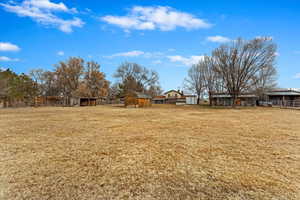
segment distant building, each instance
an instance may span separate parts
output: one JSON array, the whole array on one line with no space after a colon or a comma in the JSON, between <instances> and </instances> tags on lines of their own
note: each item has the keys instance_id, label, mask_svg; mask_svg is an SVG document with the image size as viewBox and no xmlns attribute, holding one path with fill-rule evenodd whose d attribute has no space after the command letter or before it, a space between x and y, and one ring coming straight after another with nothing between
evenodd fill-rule
<instances>
[{"instance_id":1,"label":"distant building","mask_svg":"<svg viewBox=\"0 0 300 200\"><path fill-rule=\"evenodd\" d=\"M143 93L137 92L130 92L126 94L124 102L126 107L130 106L139 107L150 107L152 105L151 102L151 96Z\"/></svg>"},{"instance_id":2,"label":"distant building","mask_svg":"<svg viewBox=\"0 0 300 200\"><path fill-rule=\"evenodd\" d=\"M227 93L216 93L212 94L212 105L215 106L232 106L233 104L233 100L232 95L231 95ZM241 94L237 97L236 102L235 102L237 106L256 106L258 98L258 96L254 94L248 93L249 94L243 93L245 94Z\"/></svg>"},{"instance_id":3,"label":"distant building","mask_svg":"<svg viewBox=\"0 0 300 200\"><path fill-rule=\"evenodd\" d=\"M176 90L170 90L166 92L165 91L164 95L154 97L152 101L153 101L154 104L170 104L183 105L187 104L191 105L193 104L197 104L197 96L195 95L184 95L182 91Z\"/></svg>"},{"instance_id":4,"label":"distant building","mask_svg":"<svg viewBox=\"0 0 300 200\"><path fill-rule=\"evenodd\" d=\"M195 95L184 95L186 100L186 104L190 105L194 105L197 104L197 96Z\"/></svg>"},{"instance_id":5,"label":"distant building","mask_svg":"<svg viewBox=\"0 0 300 200\"><path fill-rule=\"evenodd\" d=\"M71 106L96 106L97 104L98 98L94 97L72 97L70 103Z\"/></svg>"},{"instance_id":6,"label":"distant building","mask_svg":"<svg viewBox=\"0 0 300 200\"><path fill-rule=\"evenodd\" d=\"M271 105L286 106L298 106L298 103L300 107L300 91L293 89L279 89L277 90L273 90L266 93L268 103L269 102L273 104Z\"/></svg>"},{"instance_id":7,"label":"distant building","mask_svg":"<svg viewBox=\"0 0 300 200\"><path fill-rule=\"evenodd\" d=\"M165 104L166 97L164 96L157 96L153 98L152 101L154 104Z\"/></svg>"},{"instance_id":8,"label":"distant building","mask_svg":"<svg viewBox=\"0 0 300 200\"><path fill-rule=\"evenodd\" d=\"M169 99L174 98L182 98L180 97L184 96L183 92L182 92L179 90L175 91L177 90L170 90L164 93L164 94L166 98L171 98Z\"/></svg>"}]
</instances>

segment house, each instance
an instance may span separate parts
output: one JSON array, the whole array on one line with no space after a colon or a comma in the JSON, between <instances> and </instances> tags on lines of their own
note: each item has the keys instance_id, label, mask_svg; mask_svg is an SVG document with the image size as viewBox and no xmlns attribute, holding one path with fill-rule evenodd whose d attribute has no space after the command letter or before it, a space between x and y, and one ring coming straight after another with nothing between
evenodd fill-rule
<instances>
[{"instance_id":1,"label":"house","mask_svg":"<svg viewBox=\"0 0 300 200\"><path fill-rule=\"evenodd\" d=\"M166 92L165 91L164 96L167 98L181 98L183 96L183 92L182 92L179 90L175 91L177 90L170 90Z\"/></svg>"},{"instance_id":2,"label":"house","mask_svg":"<svg viewBox=\"0 0 300 200\"><path fill-rule=\"evenodd\" d=\"M168 104L176 104L177 100L180 99L184 96L183 92L182 92L178 90L177 91L175 90L170 90L164 93L165 99L165 103Z\"/></svg>"},{"instance_id":3,"label":"house","mask_svg":"<svg viewBox=\"0 0 300 200\"><path fill-rule=\"evenodd\" d=\"M277 89L279 90L274 90L270 91L265 94L267 97L267 101L271 103L273 105L283 106L300 107L300 92L299 90L291 89Z\"/></svg>"},{"instance_id":4,"label":"house","mask_svg":"<svg viewBox=\"0 0 300 200\"><path fill-rule=\"evenodd\" d=\"M151 96L140 92L130 92L126 94L124 102L125 103L125 107L131 106L138 107L150 107L152 105L151 102Z\"/></svg>"},{"instance_id":5,"label":"house","mask_svg":"<svg viewBox=\"0 0 300 200\"><path fill-rule=\"evenodd\" d=\"M153 101L154 104L170 104L183 105L187 104L191 105L193 104L197 104L197 96L195 95L184 95L183 92L182 92L178 90L172 90L165 92L163 96L158 96L154 97L152 101Z\"/></svg>"},{"instance_id":6,"label":"house","mask_svg":"<svg viewBox=\"0 0 300 200\"><path fill-rule=\"evenodd\" d=\"M231 95L227 93L213 93L212 96L212 105L215 106L232 106L233 104L233 100L232 95ZM236 105L241 106L256 106L256 104L258 97L257 95L250 93L243 93L238 96L236 100Z\"/></svg>"}]
</instances>

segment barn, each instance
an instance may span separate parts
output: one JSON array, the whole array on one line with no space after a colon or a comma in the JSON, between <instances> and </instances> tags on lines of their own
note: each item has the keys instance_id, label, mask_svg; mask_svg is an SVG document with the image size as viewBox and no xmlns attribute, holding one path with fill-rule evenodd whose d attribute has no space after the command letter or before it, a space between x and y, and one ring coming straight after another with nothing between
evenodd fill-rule
<instances>
[{"instance_id":1,"label":"barn","mask_svg":"<svg viewBox=\"0 0 300 200\"><path fill-rule=\"evenodd\" d=\"M35 106L56 106L63 105L64 101L63 97L59 96L37 96L39 97L35 97Z\"/></svg>"},{"instance_id":2,"label":"barn","mask_svg":"<svg viewBox=\"0 0 300 200\"><path fill-rule=\"evenodd\" d=\"M151 101L152 97L148 95L140 92L128 92L125 97L125 107L131 106L138 107L148 107L152 106Z\"/></svg>"},{"instance_id":3,"label":"barn","mask_svg":"<svg viewBox=\"0 0 300 200\"><path fill-rule=\"evenodd\" d=\"M279 89L281 90L276 90L270 91L266 93L267 99L272 105L292 107L300 107L300 91L291 89Z\"/></svg>"},{"instance_id":4,"label":"barn","mask_svg":"<svg viewBox=\"0 0 300 200\"><path fill-rule=\"evenodd\" d=\"M70 105L73 106L96 106L97 104L97 98L95 97L75 97L71 98L71 100Z\"/></svg>"},{"instance_id":5,"label":"barn","mask_svg":"<svg viewBox=\"0 0 300 200\"><path fill-rule=\"evenodd\" d=\"M227 93L214 93L212 96L212 105L217 106L232 106L233 104L233 100L232 95L231 95ZM257 95L249 93L245 93L239 95L236 100L236 105L239 106L256 106L257 99L258 99Z\"/></svg>"}]
</instances>

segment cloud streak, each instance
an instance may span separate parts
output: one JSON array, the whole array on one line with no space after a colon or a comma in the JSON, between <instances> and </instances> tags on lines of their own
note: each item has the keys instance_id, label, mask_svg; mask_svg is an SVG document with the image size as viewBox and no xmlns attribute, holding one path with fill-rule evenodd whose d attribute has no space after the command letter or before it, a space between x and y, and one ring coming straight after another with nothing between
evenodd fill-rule
<instances>
[{"instance_id":1,"label":"cloud streak","mask_svg":"<svg viewBox=\"0 0 300 200\"><path fill-rule=\"evenodd\" d=\"M16 52L14 51L19 51L20 49L17 45L7 42L0 42L0 51L12 51Z\"/></svg>"},{"instance_id":2,"label":"cloud streak","mask_svg":"<svg viewBox=\"0 0 300 200\"><path fill-rule=\"evenodd\" d=\"M178 62L183 64L187 66L190 66L196 64L205 57L203 56L197 56L193 55L195 56L186 57L178 55L173 55L175 56L167 56L168 59L172 62Z\"/></svg>"},{"instance_id":3,"label":"cloud streak","mask_svg":"<svg viewBox=\"0 0 300 200\"><path fill-rule=\"evenodd\" d=\"M102 17L101 20L105 22L122 28L126 30L153 30L158 29L162 31L169 31L174 30L178 27L190 30L193 29L210 28L212 25L204 20L196 17L188 13L178 11L170 7L158 6L152 7L134 6L127 15L123 16L119 16L109 15Z\"/></svg>"},{"instance_id":4,"label":"cloud streak","mask_svg":"<svg viewBox=\"0 0 300 200\"><path fill-rule=\"evenodd\" d=\"M57 54L59 56L64 56L65 52L64 54L64 51L58 51Z\"/></svg>"},{"instance_id":5,"label":"cloud streak","mask_svg":"<svg viewBox=\"0 0 300 200\"><path fill-rule=\"evenodd\" d=\"M232 41L230 40L232 39L222 36L217 35L215 36L210 36L206 38L207 41L217 43L224 43Z\"/></svg>"},{"instance_id":6,"label":"cloud streak","mask_svg":"<svg viewBox=\"0 0 300 200\"><path fill-rule=\"evenodd\" d=\"M0 56L0 61L5 62L17 62L20 60L16 58L11 58L4 56Z\"/></svg>"},{"instance_id":7,"label":"cloud streak","mask_svg":"<svg viewBox=\"0 0 300 200\"><path fill-rule=\"evenodd\" d=\"M62 2L58 3L54 3L49 0L25 0L20 3L17 3L13 1L9 1L8 3L0 3L0 4L6 11L14 13L21 17L28 17L40 24L50 26L48 25L55 27L64 32L68 33L72 32L74 27L81 27L85 24L80 18L74 17L71 19L66 19L60 18L57 14L57 12L62 12L72 14L77 13L76 8L69 8Z\"/></svg>"},{"instance_id":8,"label":"cloud streak","mask_svg":"<svg viewBox=\"0 0 300 200\"><path fill-rule=\"evenodd\" d=\"M108 56L104 56L107 58L122 57L135 57L140 56L145 54L145 52L136 50L132 51L126 52L122 52L118 53Z\"/></svg>"}]
</instances>

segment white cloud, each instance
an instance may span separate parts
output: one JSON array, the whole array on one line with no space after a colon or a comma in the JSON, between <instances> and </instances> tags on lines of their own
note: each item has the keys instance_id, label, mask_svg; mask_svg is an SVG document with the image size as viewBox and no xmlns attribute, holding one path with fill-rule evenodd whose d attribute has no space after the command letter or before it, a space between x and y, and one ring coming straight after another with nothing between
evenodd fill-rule
<instances>
[{"instance_id":1,"label":"white cloud","mask_svg":"<svg viewBox=\"0 0 300 200\"><path fill-rule=\"evenodd\" d=\"M76 8L67 8L67 6L61 2L62 3L54 3L48 0L24 0L23 2L17 3L13 1L9 1L8 3L0 3L0 6L3 6L6 11L14 13L21 17L28 17L35 21L44 25L50 25L56 27L60 30L68 33L73 31L73 27L81 27L85 24L82 20L74 16L73 19L64 19L59 17L54 13L56 12L73 13L77 12Z\"/></svg>"},{"instance_id":2,"label":"white cloud","mask_svg":"<svg viewBox=\"0 0 300 200\"><path fill-rule=\"evenodd\" d=\"M207 41L218 43L224 43L229 42L232 40L226 37L217 35L218 36L211 36L207 37Z\"/></svg>"},{"instance_id":3,"label":"white cloud","mask_svg":"<svg viewBox=\"0 0 300 200\"><path fill-rule=\"evenodd\" d=\"M0 67L0 71L6 71L7 69L8 68Z\"/></svg>"},{"instance_id":4,"label":"white cloud","mask_svg":"<svg viewBox=\"0 0 300 200\"><path fill-rule=\"evenodd\" d=\"M142 51L134 50L135 51L123 52L114 54L110 56L104 56L108 58L121 57L135 57L140 56L146 54Z\"/></svg>"},{"instance_id":5,"label":"white cloud","mask_svg":"<svg viewBox=\"0 0 300 200\"><path fill-rule=\"evenodd\" d=\"M300 79L300 73L298 73L293 77L296 79Z\"/></svg>"},{"instance_id":6,"label":"white cloud","mask_svg":"<svg viewBox=\"0 0 300 200\"><path fill-rule=\"evenodd\" d=\"M64 51L58 51L57 54L59 56L64 56Z\"/></svg>"},{"instance_id":7,"label":"white cloud","mask_svg":"<svg viewBox=\"0 0 300 200\"><path fill-rule=\"evenodd\" d=\"M0 61L5 62L16 62L20 60L16 58L11 58L4 56L0 56Z\"/></svg>"},{"instance_id":8,"label":"white cloud","mask_svg":"<svg viewBox=\"0 0 300 200\"><path fill-rule=\"evenodd\" d=\"M158 29L164 31L170 31L176 29L177 27L181 27L187 29L211 28L209 27L213 26L202 19L196 17L188 13L178 11L170 7L160 6L152 7L134 6L126 16L118 16L108 15L101 18L104 22L118 26L126 30L132 29L141 30L151 30Z\"/></svg>"},{"instance_id":9,"label":"white cloud","mask_svg":"<svg viewBox=\"0 0 300 200\"><path fill-rule=\"evenodd\" d=\"M196 56L184 57L179 55L175 55L173 56L167 56L168 59L172 62L178 62L182 63L187 66L190 66L196 64L205 57L203 56Z\"/></svg>"},{"instance_id":10,"label":"white cloud","mask_svg":"<svg viewBox=\"0 0 300 200\"><path fill-rule=\"evenodd\" d=\"M17 45L7 42L0 42L0 51L19 51L20 49Z\"/></svg>"},{"instance_id":11,"label":"white cloud","mask_svg":"<svg viewBox=\"0 0 300 200\"><path fill-rule=\"evenodd\" d=\"M25 4L30 5L34 7L46 9L53 10L67 11L69 10L65 5L65 4L61 2L56 4L57 3L53 3L48 0L28 0L24 2Z\"/></svg>"}]
</instances>

